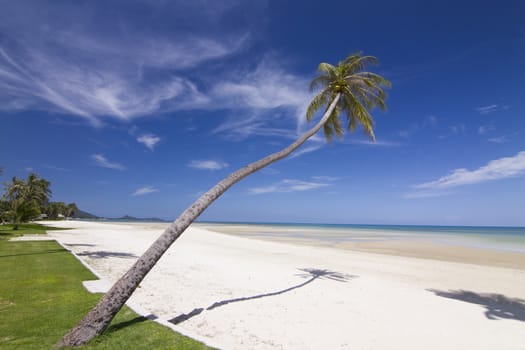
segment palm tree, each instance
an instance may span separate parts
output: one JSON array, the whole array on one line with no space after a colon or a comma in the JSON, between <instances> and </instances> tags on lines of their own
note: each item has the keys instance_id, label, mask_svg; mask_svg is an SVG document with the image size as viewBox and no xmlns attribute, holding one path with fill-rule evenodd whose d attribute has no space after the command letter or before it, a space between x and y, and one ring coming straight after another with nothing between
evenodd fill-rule
<instances>
[{"instance_id":1,"label":"palm tree","mask_svg":"<svg viewBox=\"0 0 525 350\"><path fill-rule=\"evenodd\" d=\"M70 218L73 217L78 210L78 208L75 203L69 203L67 206L65 216Z\"/></svg>"},{"instance_id":2,"label":"palm tree","mask_svg":"<svg viewBox=\"0 0 525 350\"><path fill-rule=\"evenodd\" d=\"M25 199L32 204L39 206L49 199L51 195L50 184L48 180L41 178L37 175L33 173L30 173L26 181L26 192Z\"/></svg>"},{"instance_id":3,"label":"palm tree","mask_svg":"<svg viewBox=\"0 0 525 350\"><path fill-rule=\"evenodd\" d=\"M23 180L16 177L13 177L10 183L5 184L5 192L3 195L3 199L8 203L9 213L9 218L13 223L13 230L17 230L22 218L23 211L22 209L24 200L23 202L24 190L25 184Z\"/></svg>"},{"instance_id":4,"label":"palm tree","mask_svg":"<svg viewBox=\"0 0 525 350\"><path fill-rule=\"evenodd\" d=\"M17 230L20 223L37 217L40 212L41 203L46 202L51 194L50 188L50 182L31 172L25 180L13 177L11 183L6 184L6 191L3 196L3 199L9 203L10 213L13 223L13 229Z\"/></svg>"},{"instance_id":5,"label":"palm tree","mask_svg":"<svg viewBox=\"0 0 525 350\"><path fill-rule=\"evenodd\" d=\"M384 102L386 95L383 89L391 85L387 80L376 74L362 71L366 65L378 63L375 58L357 53L349 56L335 67L324 62L319 65L319 74L311 83L310 89L322 88L320 92L314 97L307 110L307 119L311 120L315 113L321 108L325 108L324 114L318 123L287 147L262 159L248 165L232 173L217 184L199 198L179 216L102 298L96 306L72 329L63 337L58 346L74 346L83 344L103 332L143 279L167 250L184 231L208 206L233 185L247 176L287 156L322 128L329 141L333 134L340 136L344 133L338 116L345 114L348 120L348 127L352 132L360 123L368 135L374 140L372 119L368 111L375 107L385 108Z\"/></svg>"}]
</instances>

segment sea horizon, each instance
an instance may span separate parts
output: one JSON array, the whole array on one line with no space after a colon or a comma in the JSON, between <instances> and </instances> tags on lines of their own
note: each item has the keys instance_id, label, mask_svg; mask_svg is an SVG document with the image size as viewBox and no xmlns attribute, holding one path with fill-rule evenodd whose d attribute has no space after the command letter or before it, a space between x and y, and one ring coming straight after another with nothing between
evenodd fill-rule
<instances>
[{"instance_id":1,"label":"sea horizon","mask_svg":"<svg viewBox=\"0 0 525 350\"><path fill-rule=\"evenodd\" d=\"M337 227L370 228L381 227L398 228L402 229L407 228L441 228L445 229L462 228L482 228L495 229L499 228L504 229L525 229L525 226L513 225L461 225L439 224L387 224L365 223L337 223L315 222L301 222L269 221L233 221L227 220L223 221L217 220L195 220L194 223L205 224L259 225L264 225L303 226ZM150 218L142 218L138 217L131 219L110 218L106 217L100 217L98 218L73 218L73 220L88 221L121 222L119 223L127 222L132 223L137 222L170 223L176 219Z\"/></svg>"}]
</instances>

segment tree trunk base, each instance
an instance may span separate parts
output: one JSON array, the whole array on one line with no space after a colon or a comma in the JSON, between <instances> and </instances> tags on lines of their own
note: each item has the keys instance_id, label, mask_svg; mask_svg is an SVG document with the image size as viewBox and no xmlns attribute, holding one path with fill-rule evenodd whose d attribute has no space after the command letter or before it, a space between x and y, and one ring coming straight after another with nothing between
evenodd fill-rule
<instances>
[{"instance_id":1,"label":"tree trunk base","mask_svg":"<svg viewBox=\"0 0 525 350\"><path fill-rule=\"evenodd\" d=\"M103 332L97 332L96 328L82 322L69 331L55 346L55 348L72 347L79 346L84 344L88 342L92 339L97 336Z\"/></svg>"}]
</instances>

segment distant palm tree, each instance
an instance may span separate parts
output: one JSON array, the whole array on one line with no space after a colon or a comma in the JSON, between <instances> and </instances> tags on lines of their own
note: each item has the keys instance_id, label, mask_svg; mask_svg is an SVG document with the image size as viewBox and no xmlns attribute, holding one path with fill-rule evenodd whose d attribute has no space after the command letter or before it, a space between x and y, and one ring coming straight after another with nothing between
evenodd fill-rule
<instances>
[{"instance_id":1,"label":"distant palm tree","mask_svg":"<svg viewBox=\"0 0 525 350\"><path fill-rule=\"evenodd\" d=\"M78 208L75 203L70 203L67 205L66 212L65 216L68 217L73 217L78 210Z\"/></svg>"},{"instance_id":2,"label":"distant palm tree","mask_svg":"<svg viewBox=\"0 0 525 350\"><path fill-rule=\"evenodd\" d=\"M2 199L6 201L9 209L9 218L13 224L13 230L17 230L20 223L22 219L23 209L22 211L23 204L24 188L25 184L23 180L15 177L13 177L10 183L7 183L5 187L5 191Z\"/></svg>"},{"instance_id":3,"label":"distant palm tree","mask_svg":"<svg viewBox=\"0 0 525 350\"><path fill-rule=\"evenodd\" d=\"M39 206L44 202L51 196L50 183L49 181L40 177L34 173L30 173L27 178L25 183L26 191L25 196L25 200L31 203Z\"/></svg>"},{"instance_id":4,"label":"distant palm tree","mask_svg":"<svg viewBox=\"0 0 525 350\"><path fill-rule=\"evenodd\" d=\"M307 119L311 120L316 112L321 108L325 108L324 114L318 123L287 147L262 159L248 165L229 175L204 194L180 215L121 278L114 285L94 308L72 329L63 337L58 346L74 346L82 344L103 332L143 279L172 244L199 215L214 201L238 181L278 160L287 156L322 128L329 141L333 135L340 136L344 133L339 116L344 113L348 120L348 129L352 131L360 124L369 136L374 140L373 125L369 110L377 106L385 110L385 87L390 87L389 81L376 74L362 71L367 64L377 64L376 58L355 53L349 56L336 66L321 62L318 69L319 74L311 83L311 90L321 88L320 92L312 99L307 111Z\"/></svg>"},{"instance_id":5,"label":"distant palm tree","mask_svg":"<svg viewBox=\"0 0 525 350\"><path fill-rule=\"evenodd\" d=\"M40 208L43 202L47 201L51 193L50 188L50 182L33 173L30 173L25 181L15 177L12 178L11 182L6 184L6 190L2 198L7 202L10 209L10 216L13 223L13 229L17 230L21 222L24 222L37 217L40 212Z\"/></svg>"}]
</instances>

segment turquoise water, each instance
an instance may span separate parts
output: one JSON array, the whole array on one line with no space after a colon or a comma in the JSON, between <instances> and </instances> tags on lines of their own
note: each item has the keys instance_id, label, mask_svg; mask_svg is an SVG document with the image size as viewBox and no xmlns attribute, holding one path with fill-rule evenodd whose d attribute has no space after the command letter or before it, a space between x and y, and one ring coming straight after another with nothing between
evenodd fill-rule
<instances>
[{"instance_id":1,"label":"turquoise water","mask_svg":"<svg viewBox=\"0 0 525 350\"><path fill-rule=\"evenodd\" d=\"M245 223L201 222L205 225L211 225L218 231L247 236L265 238L278 238L317 241L324 243L336 244L348 242L367 241L402 240L406 239L431 241L444 244L525 253L525 227L485 227L463 226L423 226L401 225L351 225L329 224Z\"/></svg>"}]
</instances>

